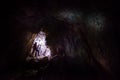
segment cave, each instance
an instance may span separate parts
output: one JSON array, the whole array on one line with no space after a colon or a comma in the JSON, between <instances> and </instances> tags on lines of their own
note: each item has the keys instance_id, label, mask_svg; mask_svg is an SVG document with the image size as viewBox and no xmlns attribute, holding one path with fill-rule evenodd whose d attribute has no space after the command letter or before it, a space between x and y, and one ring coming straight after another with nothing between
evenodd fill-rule
<instances>
[{"instance_id":1,"label":"cave","mask_svg":"<svg viewBox=\"0 0 120 80\"><path fill-rule=\"evenodd\" d=\"M31 46L30 54L28 55L31 55L27 57L27 59L28 61L32 59L38 60L42 59L46 57L50 60L52 56L51 57L51 52L50 48L46 45L46 34L44 32L40 31L35 37L32 43L32 48Z\"/></svg>"},{"instance_id":2,"label":"cave","mask_svg":"<svg viewBox=\"0 0 120 80\"><path fill-rule=\"evenodd\" d=\"M9 3L4 2L8 7L4 7L2 12L3 14L3 25L2 30L3 30L1 38L2 48L0 55L0 80L119 80L119 72L120 74L119 65L119 55L120 57L119 50L120 45L119 42L119 17L114 15L118 15L118 8L114 3L109 1L107 2L101 0L93 1L89 1L87 2L83 0L66 1L50 0L52 1L47 0L43 1L36 0L32 0L27 2L18 0L13 3Z\"/></svg>"}]
</instances>

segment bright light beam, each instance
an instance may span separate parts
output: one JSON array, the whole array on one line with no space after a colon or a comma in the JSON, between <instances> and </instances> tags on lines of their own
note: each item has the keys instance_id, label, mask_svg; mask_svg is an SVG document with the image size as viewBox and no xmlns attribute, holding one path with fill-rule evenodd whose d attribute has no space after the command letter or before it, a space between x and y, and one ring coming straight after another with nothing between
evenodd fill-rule
<instances>
[{"instance_id":1,"label":"bright light beam","mask_svg":"<svg viewBox=\"0 0 120 80\"><path fill-rule=\"evenodd\" d=\"M40 59L45 58L43 57L48 57L49 60L51 57L51 52L50 48L46 45L46 34L44 32L40 31L35 38L33 42L33 46L36 42L37 44L37 50L39 51L36 51L32 54L35 58ZM32 50L33 52L33 47L31 48ZM36 55L37 53L37 57Z\"/></svg>"}]
</instances>

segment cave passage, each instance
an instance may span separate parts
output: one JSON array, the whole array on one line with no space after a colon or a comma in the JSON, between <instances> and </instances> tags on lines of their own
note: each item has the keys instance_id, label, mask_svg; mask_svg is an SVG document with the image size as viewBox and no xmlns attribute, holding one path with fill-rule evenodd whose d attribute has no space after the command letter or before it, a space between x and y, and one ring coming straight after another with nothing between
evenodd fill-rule
<instances>
[{"instance_id":1,"label":"cave passage","mask_svg":"<svg viewBox=\"0 0 120 80\"><path fill-rule=\"evenodd\" d=\"M42 59L46 57L47 57L49 61L51 57L51 52L50 48L46 45L46 34L42 31L40 31L35 37L33 41L32 46L30 52L30 56L27 57L27 60L35 59L34 60L38 59L38 60Z\"/></svg>"},{"instance_id":2,"label":"cave passage","mask_svg":"<svg viewBox=\"0 0 120 80\"><path fill-rule=\"evenodd\" d=\"M8 4L5 0L5 4L1 3L5 6L1 7L3 11L0 11L5 15L1 15L2 19L1 32L1 40L0 65L0 80L120 80L120 53L120 42L119 35L120 37L119 16L118 11L120 10L118 5L113 6L114 2L101 0L94 1L76 0L71 1L71 0L64 1L60 0L30 0L29 2L20 0L14 0L15 2L9 0Z\"/></svg>"}]
</instances>

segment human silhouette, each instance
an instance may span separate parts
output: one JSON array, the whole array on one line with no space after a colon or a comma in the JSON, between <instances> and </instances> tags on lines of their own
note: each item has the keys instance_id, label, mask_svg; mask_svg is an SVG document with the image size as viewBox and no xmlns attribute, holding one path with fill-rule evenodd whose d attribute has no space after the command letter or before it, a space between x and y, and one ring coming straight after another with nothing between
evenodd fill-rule
<instances>
[{"instance_id":1,"label":"human silhouette","mask_svg":"<svg viewBox=\"0 0 120 80\"><path fill-rule=\"evenodd\" d=\"M32 54L36 53L35 54L35 57L39 56L39 50L37 44L37 42L35 42L33 46L33 49Z\"/></svg>"}]
</instances>

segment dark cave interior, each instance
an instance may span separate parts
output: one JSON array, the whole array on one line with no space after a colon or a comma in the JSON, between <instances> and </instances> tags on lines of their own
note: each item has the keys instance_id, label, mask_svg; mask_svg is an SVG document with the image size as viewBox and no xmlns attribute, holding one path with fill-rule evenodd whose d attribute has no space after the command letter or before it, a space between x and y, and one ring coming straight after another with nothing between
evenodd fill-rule
<instances>
[{"instance_id":1,"label":"dark cave interior","mask_svg":"<svg viewBox=\"0 0 120 80\"><path fill-rule=\"evenodd\" d=\"M119 14L118 16L119 8L117 2L100 0L94 1L78 0L70 1L46 0L42 1L36 0L27 1L18 0L11 2L3 2L4 6L2 6L2 10L3 15L1 15L3 24L1 30L3 31L1 36L3 45L1 43L2 49L0 55L0 80L82 80L119 80L119 76L120 72L119 67L120 60L119 59L120 54L119 53L119 49L120 45L119 40L120 33L119 24ZM42 29L46 34L46 43L50 48L52 57L49 61L47 57L45 57L35 62L36 58L29 61L26 60L27 56L30 56L30 51L35 37Z\"/></svg>"}]
</instances>

